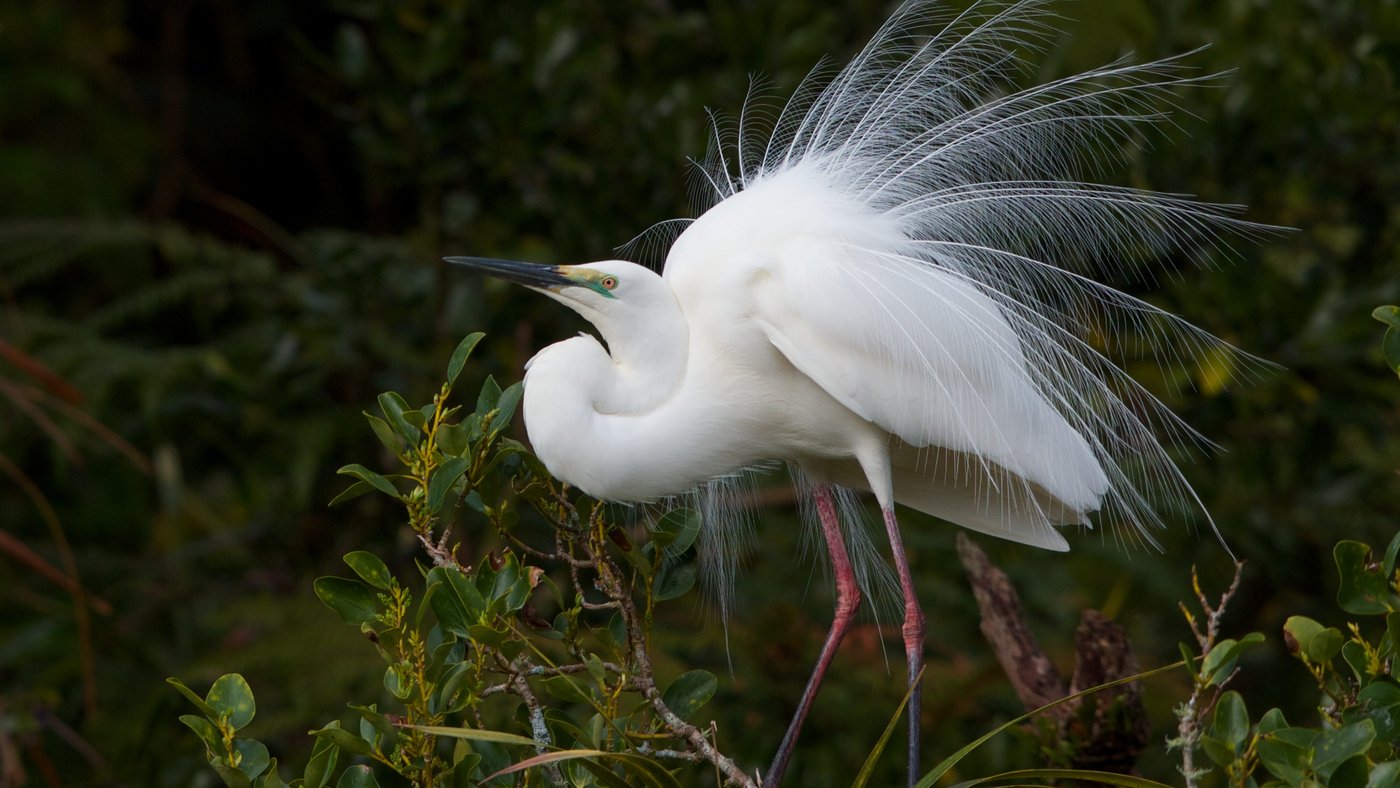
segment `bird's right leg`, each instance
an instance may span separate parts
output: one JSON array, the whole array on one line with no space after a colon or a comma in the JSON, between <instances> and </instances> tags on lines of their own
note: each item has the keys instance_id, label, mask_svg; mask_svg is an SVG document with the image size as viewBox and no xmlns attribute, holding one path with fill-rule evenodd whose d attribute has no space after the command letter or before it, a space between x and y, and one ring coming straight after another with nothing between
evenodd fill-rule
<instances>
[{"instance_id":1,"label":"bird's right leg","mask_svg":"<svg viewBox=\"0 0 1400 788\"><path fill-rule=\"evenodd\" d=\"M814 700L825 673L854 618L862 598L841 531L831 486L823 484L815 487L813 493L823 536L827 545L835 577L836 589L835 616L817 662L801 697L796 711L762 784L766 788L778 786L788 765L798 734Z\"/></svg>"}]
</instances>

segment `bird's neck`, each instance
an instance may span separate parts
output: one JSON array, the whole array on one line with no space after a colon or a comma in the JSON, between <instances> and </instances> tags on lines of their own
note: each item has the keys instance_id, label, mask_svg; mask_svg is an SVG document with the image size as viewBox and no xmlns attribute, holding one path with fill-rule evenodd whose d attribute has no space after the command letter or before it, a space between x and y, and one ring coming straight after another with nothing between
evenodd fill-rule
<instances>
[{"instance_id":1,"label":"bird's neck","mask_svg":"<svg viewBox=\"0 0 1400 788\"><path fill-rule=\"evenodd\" d=\"M552 474L596 497L629 501L650 500L692 487L705 480L687 468L657 471L669 455L656 453L658 432L654 422L676 396L687 374L688 332L677 308L676 320L659 320L650 331L620 333L605 325L597 325L608 346L585 334L545 348L528 364L523 404L526 427L535 452Z\"/></svg>"},{"instance_id":2,"label":"bird's neck","mask_svg":"<svg viewBox=\"0 0 1400 788\"><path fill-rule=\"evenodd\" d=\"M596 387L593 391L593 406L599 413L621 415L643 413L651 410L672 397L684 380L689 360L689 329L679 306L672 302L665 308L648 310L646 325L612 323L599 319L595 324L606 343L611 364L596 380Z\"/></svg>"}]
</instances>

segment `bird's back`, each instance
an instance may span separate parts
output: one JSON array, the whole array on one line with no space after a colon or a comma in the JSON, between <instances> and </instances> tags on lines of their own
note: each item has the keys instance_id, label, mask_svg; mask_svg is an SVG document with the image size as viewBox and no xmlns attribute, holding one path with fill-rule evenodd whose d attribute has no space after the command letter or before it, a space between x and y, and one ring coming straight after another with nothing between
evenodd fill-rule
<instances>
[{"instance_id":1,"label":"bird's back","mask_svg":"<svg viewBox=\"0 0 1400 788\"><path fill-rule=\"evenodd\" d=\"M1030 376L1021 343L996 304L974 284L939 268L935 261L909 261L909 240L897 225L844 197L814 168L793 168L763 179L712 209L687 229L673 247L664 273L691 325L706 327L693 341L715 343L726 357L743 361L775 384L761 387L774 402L770 417L787 423L778 433L820 432L828 444L794 439L784 459L806 460L810 470L851 486L870 487L850 466L869 433L825 429L838 409L875 429L892 461L896 500L980 530L1032 543L1058 540L1049 525L1083 520L1083 513L1096 510L1109 482L1089 444L1045 398ZM826 402L796 396L805 385L819 388ZM796 404L804 401L817 413L805 413Z\"/></svg>"}]
</instances>

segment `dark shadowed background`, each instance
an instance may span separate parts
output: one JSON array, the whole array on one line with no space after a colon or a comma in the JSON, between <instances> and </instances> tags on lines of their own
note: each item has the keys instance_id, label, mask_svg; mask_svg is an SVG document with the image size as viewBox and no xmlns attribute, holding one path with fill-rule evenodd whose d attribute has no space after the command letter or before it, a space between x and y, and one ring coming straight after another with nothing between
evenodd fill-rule
<instances>
[{"instance_id":1,"label":"dark shadowed background","mask_svg":"<svg viewBox=\"0 0 1400 788\"><path fill-rule=\"evenodd\" d=\"M485 2L461 0L46 0L0 8L0 772L0 784L65 785L183 786L215 783L196 738L176 721L185 704L162 680L175 674L200 687L224 672L242 671L259 694L255 734L296 767L309 756L308 730L342 714L345 699L380 700L380 658L311 595L311 579L338 570L342 552L367 546L410 570L415 548L391 509L369 498L330 510L341 464L385 459L360 414L386 388L426 401L461 335L489 332L468 375L515 381L533 350L584 327L556 305L441 264L443 254L477 254L557 263L601 259L654 221L689 214L687 157L706 153L706 107L736 114L754 72L784 93L824 54L843 62L889 13L888 0L668 2L664 0ZM1400 7L1392 0L1083 0L1058 4L1063 34L1032 59L1031 82L1099 65L1129 51L1146 60L1210 45L1190 61L1206 73L1234 69L1213 86L1180 93L1174 126L1149 135L1107 181L1248 205L1247 218L1298 229L1200 269L1188 267L1136 291L1283 368L1224 391L1208 376L1142 369L1142 380L1225 452L1186 460L1186 471L1234 552L1250 562L1226 634L1267 633L1237 686L1254 705L1310 713L1309 677L1284 654L1278 627L1290 613L1332 616L1331 544L1346 537L1384 544L1400 524L1400 382L1383 365L1373 307L1400 299ZM722 745L749 768L763 764L779 738L831 615L823 573L802 560L791 496L775 478L727 632L698 593L659 610L657 662L665 672L705 666L722 677L713 712ZM1145 668L1176 660L1193 563L1210 589L1229 581L1228 556L1200 519L1159 534L1166 552L1125 551L1103 534L1083 533L1067 556L983 541L1022 589L1033 624L1052 653L1067 657L1079 610L1096 606L1127 625ZM926 751L941 757L1019 709L976 625L976 610L954 555L951 526L904 516L931 629L925 709ZM897 629L866 622L848 641L804 731L791 784L846 785L897 705L904 682ZM1143 768L1160 780L1177 779L1161 746L1186 674L1151 685L1155 748ZM996 740L968 768L1026 761L1025 743L1012 736Z\"/></svg>"}]
</instances>

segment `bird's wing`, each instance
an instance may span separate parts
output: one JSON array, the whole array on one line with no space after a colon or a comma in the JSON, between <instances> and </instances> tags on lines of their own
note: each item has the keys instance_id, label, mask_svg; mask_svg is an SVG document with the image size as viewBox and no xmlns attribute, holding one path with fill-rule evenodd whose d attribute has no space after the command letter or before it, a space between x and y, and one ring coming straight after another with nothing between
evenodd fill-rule
<instances>
[{"instance_id":1,"label":"bird's wing","mask_svg":"<svg viewBox=\"0 0 1400 788\"><path fill-rule=\"evenodd\" d=\"M935 264L903 257L894 252L845 247L828 242L795 240L786 244L754 286L755 319L771 342L792 364L848 408L914 447L937 447L966 455L973 467L941 469L987 491L988 500L996 498L1001 468L1056 499L1077 514L1096 510L1111 485L1088 440L1061 414L1034 382L1020 341L997 304L974 284Z\"/></svg>"}]
</instances>

